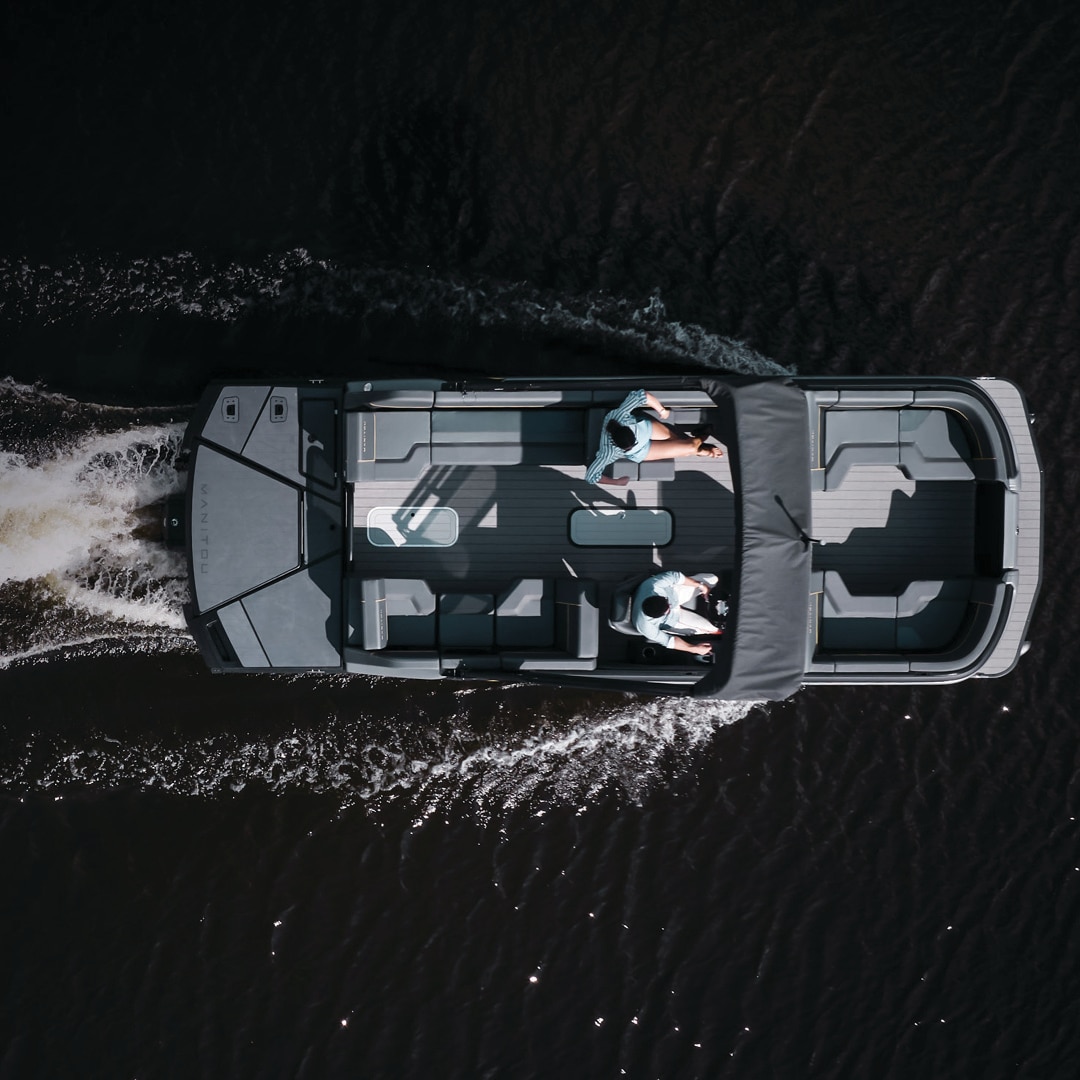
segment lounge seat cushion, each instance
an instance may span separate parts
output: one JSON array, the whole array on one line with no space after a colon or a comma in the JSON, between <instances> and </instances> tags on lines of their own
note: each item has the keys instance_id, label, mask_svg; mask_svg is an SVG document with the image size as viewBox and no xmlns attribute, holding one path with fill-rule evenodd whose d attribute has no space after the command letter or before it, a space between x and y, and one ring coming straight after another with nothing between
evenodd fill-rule
<instances>
[{"instance_id":1,"label":"lounge seat cushion","mask_svg":"<svg viewBox=\"0 0 1080 1080\"><path fill-rule=\"evenodd\" d=\"M514 582L496 598L495 645L503 649L517 649L525 647L545 648L553 645L555 636L555 606L553 581L535 578L521 578Z\"/></svg>"},{"instance_id":2,"label":"lounge seat cushion","mask_svg":"<svg viewBox=\"0 0 1080 1080\"><path fill-rule=\"evenodd\" d=\"M373 578L360 581L360 635L362 647L369 652L387 648L431 646L434 641L434 625L435 597L427 583L418 579L391 579Z\"/></svg>"},{"instance_id":3,"label":"lounge seat cushion","mask_svg":"<svg viewBox=\"0 0 1080 1080\"><path fill-rule=\"evenodd\" d=\"M475 409L434 411L431 421L431 461L437 465L472 464L504 465L517 464L552 465L582 463L585 451L585 410L563 409Z\"/></svg>"},{"instance_id":4,"label":"lounge seat cushion","mask_svg":"<svg viewBox=\"0 0 1080 1080\"><path fill-rule=\"evenodd\" d=\"M490 594L468 592L470 593L443 593L439 598L438 630L440 646L455 649L491 649L494 636L494 597Z\"/></svg>"},{"instance_id":5,"label":"lounge seat cushion","mask_svg":"<svg viewBox=\"0 0 1080 1080\"><path fill-rule=\"evenodd\" d=\"M826 410L824 418L824 437L823 460L825 468L825 490L832 490L839 487L852 467L858 465L899 465L899 411L895 409L840 409Z\"/></svg>"},{"instance_id":6,"label":"lounge seat cushion","mask_svg":"<svg viewBox=\"0 0 1080 1080\"><path fill-rule=\"evenodd\" d=\"M430 438L431 434L431 413L422 410L388 409L386 410L349 412L346 417L346 436L347 452L346 477L349 482L379 480L410 480L419 478L431 462Z\"/></svg>"},{"instance_id":7,"label":"lounge seat cushion","mask_svg":"<svg viewBox=\"0 0 1080 1080\"><path fill-rule=\"evenodd\" d=\"M824 586L823 617L827 619L848 618L873 619L895 619L897 614L897 597L893 595L864 595L852 594L840 574L834 571L825 571L824 576Z\"/></svg>"},{"instance_id":8,"label":"lounge seat cushion","mask_svg":"<svg viewBox=\"0 0 1080 1080\"><path fill-rule=\"evenodd\" d=\"M597 587L594 581L579 579L557 579L554 583L554 648L511 649L503 653L503 667L507 670L557 670L561 667L566 669L589 670L595 667L599 641L599 613L597 603ZM551 582L545 582L546 589Z\"/></svg>"},{"instance_id":9,"label":"lounge seat cushion","mask_svg":"<svg viewBox=\"0 0 1080 1080\"><path fill-rule=\"evenodd\" d=\"M967 460L968 450L957 420L943 409L909 409L900 413L900 464L906 474L914 480L973 480L975 475Z\"/></svg>"}]
</instances>

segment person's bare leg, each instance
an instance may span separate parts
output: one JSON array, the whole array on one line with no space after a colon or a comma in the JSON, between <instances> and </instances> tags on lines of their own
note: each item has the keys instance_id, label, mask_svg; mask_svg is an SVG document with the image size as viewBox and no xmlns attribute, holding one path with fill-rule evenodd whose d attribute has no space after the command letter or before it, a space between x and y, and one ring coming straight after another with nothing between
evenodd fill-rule
<instances>
[{"instance_id":1,"label":"person's bare leg","mask_svg":"<svg viewBox=\"0 0 1080 1080\"><path fill-rule=\"evenodd\" d=\"M701 446L701 438L688 438L671 433L666 441L652 441L645 457L646 460L665 460L695 455Z\"/></svg>"},{"instance_id":2,"label":"person's bare leg","mask_svg":"<svg viewBox=\"0 0 1080 1080\"><path fill-rule=\"evenodd\" d=\"M705 443L703 438L681 434L667 425L657 421L651 421L650 448L646 455L646 460L658 460L695 455L706 457L718 458L723 456L722 450L718 447Z\"/></svg>"}]
</instances>

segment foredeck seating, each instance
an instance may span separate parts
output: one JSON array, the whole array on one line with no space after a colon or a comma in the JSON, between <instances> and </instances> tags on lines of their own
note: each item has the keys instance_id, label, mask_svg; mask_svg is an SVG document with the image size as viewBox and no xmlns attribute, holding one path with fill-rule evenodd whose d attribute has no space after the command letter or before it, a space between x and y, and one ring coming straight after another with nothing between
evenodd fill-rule
<instances>
[{"instance_id":1,"label":"foredeck seating","mask_svg":"<svg viewBox=\"0 0 1080 1080\"><path fill-rule=\"evenodd\" d=\"M360 579L351 591L350 620L350 644L380 654L385 667L394 667L393 658L399 655L413 668L419 660L448 670L459 666L480 670L592 670L596 664L599 636L596 582L579 579L520 578L497 592L436 592L422 579Z\"/></svg>"},{"instance_id":2,"label":"foredeck seating","mask_svg":"<svg viewBox=\"0 0 1080 1080\"><path fill-rule=\"evenodd\" d=\"M914 409L901 410L899 424L900 466L908 476L915 480L957 480L964 481L974 479L968 450L956 416L942 409Z\"/></svg>"},{"instance_id":3,"label":"foredeck seating","mask_svg":"<svg viewBox=\"0 0 1080 1080\"><path fill-rule=\"evenodd\" d=\"M821 467L814 471L813 479L818 489L833 490L839 488L853 467L861 465L895 465L915 481L955 480L967 481L975 478L969 449L957 416L941 408L895 408L894 393L870 394L847 391L840 394L840 404L822 410Z\"/></svg>"},{"instance_id":4,"label":"foredeck seating","mask_svg":"<svg viewBox=\"0 0 1080 1080\"><path fill-rule=\"evenodd\" d=\"M1003 605L1008 602L1009 588L1007 580L981 577L912 582L892 594L874 595L852 594L839 573L829 571L813 575L812 590L820 593L818 639L811 669L842 673L904 671L948 671L969 656L978 656L999 620Z\"/></svg>"}]
</instances>

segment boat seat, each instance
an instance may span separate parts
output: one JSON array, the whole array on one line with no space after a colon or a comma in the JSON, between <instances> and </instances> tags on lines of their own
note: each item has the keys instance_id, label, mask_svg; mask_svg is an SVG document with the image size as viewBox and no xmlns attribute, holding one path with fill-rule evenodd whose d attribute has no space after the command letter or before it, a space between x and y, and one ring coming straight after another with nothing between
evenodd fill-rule
<instances>
[{"instance_id":1,"label":"boat seat","mask_svg":"<svg viewBox=\"0 0 1080 1080\"><path fill-rule=\"evenodd\" d=\"M975 479L969 452L961 427L955 416L940 408L916 408L874 407L876 401L873 397L854 400L846 392L840 395L840 406L823 410L824 436L822 454L823 470L814 470L813 481L819 489L834 490L841 485L852 467L859 465L895 465L915 481L965 481Z\"/></svg>"},{"instance_id":2,"label":"boat seat","mask_svg":"<svg viewBox=\"0 0 1080 1080\"><path fill-rule=\"evenodd\" d=\"M427 582L421 579L384 578L387 609L387 613L390 618L399 617L426 616L431 615L435 609L435 596Z\"/></svg>"},{"instance_id":3,"label":"boat seat","mask_svg":"<svg viewBox=\"0 0 1080 1080\"><path fill-rule=\"evenodd\" d=\"M1012 595L1012 585L1004 577L999 579L977 578L971 582L971 592L963 611L958 629L951 638L941 644L938 652L927 655L911 655L911 671L928 673L953 671L966 662L974 662L986 649Z\"/></svg>"},{"instance_id":4,"label":"boat seat","mask_svg":"<svg viewBox=\"0 0 1080 1080\"><path fill-rule=\"evenodd\" d=\"M1009 582L1004 579L978 578L954 583L969 590L966 600L936 600L915 619L930 614L935 622L931 632L918 637L903 635L904 620L898 624L896 651L887 648L875 653L875 646L863 637L849 649L832 652L826 642L824 651L815 655L814 670L829 670L839 674L868 674L873 676L950 674L977 662L989 645L994 631L999 625L1011 591ZM946 616L945 608L940 604L948 604L951 609Z\"/></svg>"},{"instance_id":5,"label":"boat seat","mask_svg":"<svg viewBox=\"0 0 1080 1080\"><path fill-rule=\"evenodd\" d=\"M665 459L650 461L634 462L628 459L620 459L612 464L605 472L614 479L626 479L632 481L642 480L669 481L673 480L675 476L675 459Z\"/></svg>"},{"instance_id":6,"label":"boat seat","mask_svg":"<svg viewBox=\"0 0 1080 1080\"><path fill-rule=\"evenodd\" d=\"M828 571L824 573L819 639L823 649L863 653L876 651L923 654L950 647L961 631L972 605L990 602L981 598L988 590L992 593L997 583L989 578L959 578L942 581L914 581L897 594L875 595L851 595L839 573Z\"/></svg>"},{"instance_id":7,"label":"boat seat","mask_svg":"<svg viewBox=\"0 0 1080 1080\"><path fill-rule=\"evenodd\" d=\"M582 463L585 451L585 410L576 409L545 408L523 409L473 408L454 410L437 410L431 414L431 462L435 465L515 465L569 465Z\"/></svg>"},{"instance_id":8,"label":"boat seat","mask_svg":"<svg viewBox=\"0 0 1080 1080\"><path fill-rule=\"evenodd\" d=\"M652 570L648 573L635 575L616 586L612 593L609 608L608 625L617 632L630 636L641 636L633 623L632 614L633 597L640 585L652 575Z\"/></svg>"},{"instance_id":9,"label":"boat seat","mask_svg":"<svg viewBox=\"0 0 1080 1080\"><path fill-rule=\"evenodd\" d=\"M946 582L938 580L924 580L912 581L897 593L878 595L851 594L842 576L837 571L826 571L822 576L824 599L823 616L827 618L907 618L915 616L946 590Z\"/></svg>"},{"instance_id":10,"label":"boat seat","mask_svg":"<svg viewBox=\"0 0 1080 1080\"><path fill-rule=\"evenodd\" d=\"M666 481L675 480L675 461L670 459L636 462L621 458L606 469L604 474L614 479ZM604 418L612 408L594 408L588 411L586 464L592 460L599 445ZM707 411L699 407L683 407L671 406L671 416L667 422L681 429L700 424Z\"/></svg>"},{"instance_id":11,"label":"boat seat","mask_svg":"<svg viewBox=\"0 0 1080 1080\"><path fill-rule=\"evenodd\" d=\"M347 481L417 480L430 465L581 465L586 458L585 436L586 410L569 408L476 409L437 409L433 411L403 408L388 408L352 411L346 415Z\"/></svg>"},{"instance_id":12,"label":"boat seat","mask_svg":"<svg viewBox=\"0 0 1080 1080\"><path fill-rule=\"evenodd\" d=\"M858 465L899 465L899 410L892 408L873 408L851 409L838 408L825 410L823 459L824 465L824 490L834 490L840 486L852 467Z\"/></svg>"},{"instance_id":13,"label":"boat seat","mask_svg":"<svg viewBox=\"0 0 1080 1080\"><path fill-rule=\"evenodd\" d=\"M959 422L954 416L942 409L908 409L901 412L899 428L900 467L913 480L974 480L974 472L965 457L968 453Z\"/></svg>"},{"instance_id":14,"label":"boat seat","mask_svg":"<svg viewBox=\"0 0 1080 1080\"><path fill-rule=\"evenodd\" d=\"M519 578L497 596L495 610L495 644L500 649L519 649L525 647L549 647L555 644L555 603L553 582L537 578Z\"/></svg>"},{"instance_id":15,"label":"boat seat","mask_svg":"<svg viewBox=\"0 0 1080 1080\"><path fill-rule=\"evenodd\" d=\"M438 635L440 646L453 650L490 650L494 642L494 598L492 594L473 592L440 594L438 608Z\"/></svg>"},{"instance_id":16,"label":"boat seat","mask_svg":"<svg viewBox=\"0 0 1080 1080\"><path fill-rule=\"evenodd\" d=\"M823 576L823 618L830 619L895 619L897 614L897 595L866 595L852 594L840 574L834 571L826 571Z\"/></svg>"},{"instance_id":17,"label":"boat seat","mask_svg":"<svg viewBox=\"0 0 1080 1080\"><path fill-rule=\"evenodd\" d=\"M501 661L504 671L524 671L594 670L596 663L599 640L599 620L597 604L597 586L594 581L574 578L544 580L544 591L551 589L553 600L553 640L550 647L511 648L502 653ZM524 616L506 615L507 622Z\"/></svg>"},{"instance_id":18,"label":"boat seat","mask_svg":"<svg viewBox=\"0 0 1080 1080\"><path fill-rule=\"evenodd\" d=\"M417 579L392 579L375 578L360 580L360 597L361 609L359 614L360 644L366 651L375 651L387 648L429 646L434 643L435 625L434 613L436 606L435 596L425 581Z\"/></svg>"},{"instance_id":19,"label":"boat seat","mask_svg":"<svg viewBox=\"0 0 1080 1080\"><path fill-rule=\"evenodd\" d=\"M431 462L431 415L428 411L403 409L387 409L375 411L355 411L346 414L346 479L350 482L418 479Z\"/></svg>"}]
</instances>

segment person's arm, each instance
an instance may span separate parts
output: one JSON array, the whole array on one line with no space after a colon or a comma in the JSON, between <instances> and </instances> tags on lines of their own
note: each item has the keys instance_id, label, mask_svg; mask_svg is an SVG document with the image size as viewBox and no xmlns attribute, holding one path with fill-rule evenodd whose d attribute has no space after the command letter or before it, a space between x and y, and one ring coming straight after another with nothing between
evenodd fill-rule
<instances>
[{"instance_id":1,"label":"person's arm","mask_svg":"<svg viewBox=\"0 0 1080 1080\"><path fill-rule=\"evenodd\" d=\"M603 482L603 471L617 457L612 452L612 445L605 431L601 436L600 447L593 460L586 472L585 479L588 483L595 484Z\"/></svg>"},{"instance_id":2,"label":"person's arm","mask_svg":"<svg viewBox=\"0 0 1080 1080\"><path fill-rule=\"evenodd\" d=\"M702 596L708 597L710 591L708 585L701 581L684 575L681 584L687 586L694 588L700 592Z\"/></svg>"},{"instance_id":3,"label":"person's arm","mask_svg":"<svg viewBox=\"0 0 1080 1080\"><path fill-rule=\"evenodd\" d=\"M647 406L657 412L661 419L668 419L671 413L670 409L661 404L658 398L650 392L646 391L645 394Z\"/></svg>"}]
</instances>

